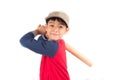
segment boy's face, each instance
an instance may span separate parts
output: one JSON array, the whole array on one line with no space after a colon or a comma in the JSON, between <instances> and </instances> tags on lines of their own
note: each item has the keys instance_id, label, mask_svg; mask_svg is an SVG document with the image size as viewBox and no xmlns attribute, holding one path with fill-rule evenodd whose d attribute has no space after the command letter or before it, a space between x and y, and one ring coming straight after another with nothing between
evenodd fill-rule
<instances>
[{"instance_id":1,"label":"boy's face","mask_svg":"<svg viewBox=\"0 0 120 80\"><path fill-rule=\"evenodd\" d=\"M46 36L49 40L57 40L61 39L66 32L68 32L69 28L68 28L64 25L56 20L55 21L53 20L49 20L47 24L46 25L46 33L47 31Z\"/></svg>"}]
</instances>

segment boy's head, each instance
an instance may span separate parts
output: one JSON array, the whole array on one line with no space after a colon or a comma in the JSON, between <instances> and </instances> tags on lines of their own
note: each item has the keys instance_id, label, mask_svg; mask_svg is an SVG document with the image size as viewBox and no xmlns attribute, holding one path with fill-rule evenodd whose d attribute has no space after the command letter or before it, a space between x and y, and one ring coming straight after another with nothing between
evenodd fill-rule
<instances>
[{"instance_id":1,"label":"boy's head","mask_svg":"<svg viewBox=\"0 0 120 80\"><path fill-rule=\"evenodd\" d=\"M59 11L53 11L55 12L51 12L45 19L46 19L46 32L47 30L46 37L50 40L57 40L61 39L66 32L68 32L69 28L68 26L69 20L69 18L67 14L63 12Z\"/></svg>"},{"instance_id":2,"label":"boy's head","mask_svg":"<svg viewBox=\"0 0 120 80\"><path fill-rule=\"evenodd\" d=\"M56 18L54 17L59 18L67 25L68 28L69 24L69 16L65 13L61 11L56 11L49 13L47 17L45 18L46 22L51 18Z\"/></svg>"}]
</instances>

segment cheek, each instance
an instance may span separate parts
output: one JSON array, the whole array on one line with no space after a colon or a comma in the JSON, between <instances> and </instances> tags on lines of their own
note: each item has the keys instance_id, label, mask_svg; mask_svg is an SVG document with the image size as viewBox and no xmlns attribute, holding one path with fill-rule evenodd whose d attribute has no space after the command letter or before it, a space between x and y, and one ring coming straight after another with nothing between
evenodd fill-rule
<instances>
[{"instance_id":1,"label":"cheek","mask_svg":"<svg viewBox=\"0 0 120 80\"><path fill-rule=\"evenodd\" d=\"M46 32L49 33L50 31L50 29L46 27Z\"/></svg>"},{"instance_id":2,"label":"cheek","mask_svg":"<svg viewBox=\"0 0 120 80\"><path fill-rule=\"evenodd\" d=\"M63 35L67 33L69 30L69 28L65 29L64 28L61 32Z\"/></svg>"},{"instance_id":3,"label":"cheek","mask_svg":"<svg viewBox=\"0 0 120 80\"><path fill-rule=\"evenodd\" d=\"M60 31L62 32L62 34L66 34L67 32L66 28L65 30Z\"/></svg>"},{"instance_id":4,"label":"cheek","mask_svg":"<svg viewBox=\"0 0 120 80\"><path fill-rule=\"evenodd\" d=\"M59 33L63 36L65 33L66 35L66 31L62 31Z\"/></svg>"}]
</instances>

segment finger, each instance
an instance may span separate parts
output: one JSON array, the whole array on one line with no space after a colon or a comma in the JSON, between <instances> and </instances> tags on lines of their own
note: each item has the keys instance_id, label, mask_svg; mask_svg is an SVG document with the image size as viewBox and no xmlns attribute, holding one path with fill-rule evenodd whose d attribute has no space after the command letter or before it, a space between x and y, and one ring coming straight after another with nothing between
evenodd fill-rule
<instances>
[{"instance_id":1,"label":"finger","mask_svg":"<svg viewBox=\"0 0 120 80\"><path fill-rule=\"evenodd\" d=\"M39 24L38 27L41 27L41 24Z\"/></svg>"},{"instance_id":2,"label":"finger","mask_svg":"<svg viewBox=\"0 0 120 80\"><path fill-rule=\"evenodd\" d=\"M44 27L46 26L42 25L40 26Z\"/></svg>"}]
</instances>

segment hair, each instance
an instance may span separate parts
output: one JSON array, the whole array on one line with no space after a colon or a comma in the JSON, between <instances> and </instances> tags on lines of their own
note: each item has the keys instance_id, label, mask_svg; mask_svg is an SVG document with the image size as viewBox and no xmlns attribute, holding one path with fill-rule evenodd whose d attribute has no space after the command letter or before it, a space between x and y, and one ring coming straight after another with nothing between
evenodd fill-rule
<instances>
[{"instance_id":1,"label":"hair","mask_svg":"<svg viewBox=\"0 0 120 80\"><path fill-rule=\"evenodd\" d=\"M63 25L65 25L68 29L67 23L66 25L65 21L58 17L53 17L46 19L46 23L48 23L48 21L53 20L53 21L57 20L59 22Z\"/></svg>"}]
</instances>

